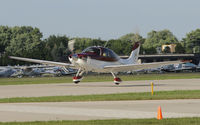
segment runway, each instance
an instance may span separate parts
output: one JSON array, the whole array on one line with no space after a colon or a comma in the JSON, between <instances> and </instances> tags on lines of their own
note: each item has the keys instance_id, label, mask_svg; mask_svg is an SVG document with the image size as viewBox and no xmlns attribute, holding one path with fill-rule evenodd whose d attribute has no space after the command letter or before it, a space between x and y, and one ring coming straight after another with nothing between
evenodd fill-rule
<instances>
[{"instance_id":1,"label":"runway","mask_svg":"<svg viewBox=\"0 0 200 125\"><path fill-rule=\"evenodd\" d=\"M162 107L163 118L188 117L200 117L200 109L199 107L200 103L200 99L190 100L157 100L135 101L106 101L84 102L64 102L42 103L4 103L0 104L0 122L19 121L38 121L61 120L81 120L104 119L112 119L127 118L131 119L138 118L156 118L157 114L157 109L159 105Z\"/></svg>"},{"instance_id":2,"label":"runway","mask_svg":"<svg viewBox=\"0 0 200 125\"><path fill-rule=\"evenodd\" d=\"M0 103L0 122L19 121L38 121L61 120L83 120L106 119L115 119L128 118L132 119L137 118L156 118L157 114L157 110L158 106L161 106L163 113L163 118L188 117L200 117L200 99L188 99L183 100L152 100L130 101L103 101L81 102L54 102L32 103ZM116 93L133 92L150 92L151 90L150 84L152 81L150 80L146 80L144 81L125 81L118 86L114 85L113 82L95 82L81 83L77 85L72 83L50 84L16 85L12 85L0 86L0 98L13 97L32 97L45 96L68 95L77 95L100 94ZM154 80L154 91L171 90L195 90L200 89L200 79L177 79L173 80Z\"/></svg>"},{"instance_id":3,"label":"runway","mask_svg":"<svg viewBox=\"0 0 200 125\"><path fill-rule=\"evenodd\" d=\"M156 91L171 90L199 90L200 88L200 79L175 79L171 80L151 80L135 81L124 81L118 86L116 85L112 82L83 82L76 85L77 84L71 83L51 84L43 84L23 85L4 85L0 86L0 98L21 97L30 97L49 96L70 95L78 95L99 94L119 93L134 92L149 92L151 91L150 84L152 81L154 82L154 90Z\"/></svg>"}]
</instances>

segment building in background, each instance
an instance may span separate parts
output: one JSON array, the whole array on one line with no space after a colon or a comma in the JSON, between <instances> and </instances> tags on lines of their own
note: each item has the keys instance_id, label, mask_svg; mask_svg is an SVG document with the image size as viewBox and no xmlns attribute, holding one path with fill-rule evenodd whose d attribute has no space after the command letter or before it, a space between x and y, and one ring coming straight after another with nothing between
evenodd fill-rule
<instances>
[{"instance_id":1,"label":"building in background","mask_svg":"<svg viewBox=\"0 0 200 125\"><path fill-rule=\"evenodd\" d=\"M162 45L162 52L169 53L175 53L176 44L171 44L167 45Z\"/></svg>"}]
</instances>

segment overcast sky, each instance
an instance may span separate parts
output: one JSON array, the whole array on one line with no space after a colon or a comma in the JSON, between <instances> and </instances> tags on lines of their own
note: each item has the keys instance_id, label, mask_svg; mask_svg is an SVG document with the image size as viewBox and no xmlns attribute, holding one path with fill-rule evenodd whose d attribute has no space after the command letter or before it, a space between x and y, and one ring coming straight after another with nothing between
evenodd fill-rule
<instances>
[{"instance_id":1,"label":"overcast sky","mask_svg":"<svg viewBox=\"0 0 200 125\"><path fill-rule=\"evenodd\" d=\"M179 39L185 37L185 34L200 27L200 0L0 0L0 25L17 26L23 26L21 25L29 26L38 27L43 34L45 39L50 35L65 35L71 37L83 37L100 38L105 40L118 38L121 36L131 32L138 32L144 37L146 37L147 33L153 30L159 30L168 29L174 33Z\"/></svg>"}]
</instances>

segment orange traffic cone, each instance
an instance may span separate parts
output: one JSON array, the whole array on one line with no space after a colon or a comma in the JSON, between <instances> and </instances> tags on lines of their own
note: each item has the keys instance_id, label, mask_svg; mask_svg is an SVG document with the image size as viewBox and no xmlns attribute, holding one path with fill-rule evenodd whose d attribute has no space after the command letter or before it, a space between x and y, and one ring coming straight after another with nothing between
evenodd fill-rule
<instances>
[{"instance_id":1,"label":"orange traffic cone","mask_svg":"<svg viewBox=\"0 0 200 125\"><path fill-rule=\"evenodd\" d=\"M158 110L157 119L159 120L163 119L162 114L161 107L159 105Z\"/></svg>"}]
</instances>

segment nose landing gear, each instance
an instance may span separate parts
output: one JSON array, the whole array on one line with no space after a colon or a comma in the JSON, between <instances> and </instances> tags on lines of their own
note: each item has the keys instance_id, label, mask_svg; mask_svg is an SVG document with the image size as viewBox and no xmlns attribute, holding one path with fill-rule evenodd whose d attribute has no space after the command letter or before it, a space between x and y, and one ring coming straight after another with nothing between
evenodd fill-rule
<instances>
[{"instance_id":1,"label":"nose landing gear","mask_svg":"<svg viewBox=\"0 0 200 125\"><path fill-rule=\"evenodd\" d=\"M76 84L78 84L82 79L82 75L84 72L84 70L79 69L77 73L73 78L73 82Z\"/></svg>"},{"instance_id":2,"label":"nose landing gear","mask_svg":"<svg viewBox=\"0 0 200 125\"><path fill-rule=\"evenodd\" d=\"M114 79L114 83L117 85L119 85L122 81L119 77L115 77Z\"/></svg>"},{"instance_id":3,"label":"nose landing gear","mask_svg":"<svg viewBox=\"0 0 200 125\"><path fill-rule=\"evenodd\" d=\"M82 80L82 76L75 76L73 77L73 81L76 85L77 84Z\"/></svg>"},{"instance_id":4,"label":"nose landing gear","mask_svg":"<svg viewBox=\"0 0 200 125\"><path fill-rule=\"evenodd\" d=\"M118 76L117 78L113 72L110 73L113 75L114 79L114 83L117 85L119 85L122 81Z\"/></svg>"}]
</instances>

